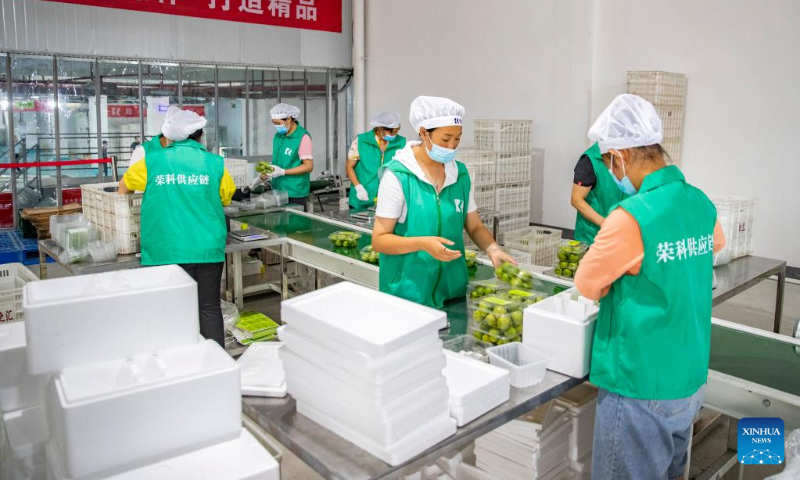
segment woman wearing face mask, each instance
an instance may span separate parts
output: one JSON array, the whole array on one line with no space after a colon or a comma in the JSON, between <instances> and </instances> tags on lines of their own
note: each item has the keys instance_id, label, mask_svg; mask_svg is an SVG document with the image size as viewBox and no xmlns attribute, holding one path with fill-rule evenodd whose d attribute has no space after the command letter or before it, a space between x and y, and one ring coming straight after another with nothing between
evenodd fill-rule
<instances>
[{"instance_id":1,"label":"woman wearing face mask","mask_svg":"<svg viewBox=\"0 0 800 480\"><path fill-rule=\"evenodd\" d=\"M449 99L425 96L414 99L410 109L410 122L421 141L409 143L395 154L394 159L383 167L379 189L375 224L373 228L372 244L375 251L380 252L380 269L379 286L381 291L425 305L441 308L447 300L465 296L468 276L464 255L463 234L464 228L477 246L488 254L495 266L504 261L514 262L497 244L480 219L473 197L470 178L466 167L455 159L462 132L463 107Z\"/></svg>"},{"instance_id":2,"label":"woman wearing face mask","mask_svg":"<svg viewBox=\"0 0 800 480\"><path fill-rule=\"evenodd\" d=\"M667 166L661 142L663 136L661 121L652 105L636 95L621 95L602 113L593 127L600 150L611 154L611 175L620 190L629 196L609 213L576 274L575 283L583 296L595 300L602 298L593 341L590 381L600 388L596 416L591 477L601 479L679 478L684 474L693 421L702 404L709 363L711 319L713 254L723 248L725 241L713 203L700 190L688 184L677 166Z\"/></svg>"},{"instance_id":3,"label":"woman wearing face mask","mask_svg":"<svg viewBox=\"0 0 800 480\"><path fill-rule=\"evenodd\" d=\"M378 173L379 169L386 162L392 159L396 151L403 148L406 144L406 139L398 134L401 124L400 114L394 111L383 111L374 115L369 121L373 129L359 135L352 143L347 160L347 174L352 184L349 196L349 206L354 209L365 209L372 206L377 195L379 182Z\"/></svg>"},{"instance_id":4,"label":"woman wearing face mask","mask_svg":"<svg viewBox=\"0 0 800 480\"><path fill-rule=\"evenodd\" d=\"M591 129L588 136L595 143L582 154L574 170L574 177L571 198L571 204L577 211L574 238L589 245L593 243L594 239L610 209L628 196L617 187L609 171L610 157L608 153L601 154L597 141L599 133Z\"/></svg>"},{"instance_id":5,"label":"woman wearing face mask","mask_svg":"<svg viewBox=\"0 0 800 480\"><path fill-rule=\"evenodd\" d=\"M313 148L310 134L301 126L297 119L300 114L300 108L280 102L269 111L276 131L273 141L273 148L272 165L274 169L271 174L261 174L253 181L252 189L270 179L273 189L287 191L290 204L306 205L310 191L310 174L313 170Z\"/></svg>"}]
</instances>

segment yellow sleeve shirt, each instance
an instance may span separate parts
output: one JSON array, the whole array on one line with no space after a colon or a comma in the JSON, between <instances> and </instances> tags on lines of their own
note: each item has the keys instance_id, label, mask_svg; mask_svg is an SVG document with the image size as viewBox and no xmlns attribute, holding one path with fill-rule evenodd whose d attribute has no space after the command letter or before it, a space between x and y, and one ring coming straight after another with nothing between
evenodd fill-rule
<instances>
[{"instance_id":1,"label":"yellow sleeve shirt","mask_svg":"<svg viewBox=\"0 0 800 480\"><path fill-rule=\"evenodd\" d=\"M145 158L131 166L124 176L123 180L127 188L132 191L145 191L147 183L147 172ZM234 181L225 167L220 186L220 196L223 206L229 205L236 188Z\"/></svg>"}]
</instances>

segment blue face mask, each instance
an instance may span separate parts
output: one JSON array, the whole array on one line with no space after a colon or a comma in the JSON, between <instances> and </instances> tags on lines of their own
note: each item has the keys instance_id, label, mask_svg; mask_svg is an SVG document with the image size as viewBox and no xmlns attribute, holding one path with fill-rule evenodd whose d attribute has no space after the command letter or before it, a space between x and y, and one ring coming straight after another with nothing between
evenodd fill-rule
<instances>
[{"instance_id":1,"label":"blue face mask","mask_svg":"<svg viewBox=\"0 0 800 480\"><path fill-rule=\"evenodd\" d=\"M623 179L621 180L618 179L613 172L613 168L608 168L612 178L623 193L630 196L638 193L638 190L635 188L630 179L626 174L625 169L624 162L620 156L622 165L623 173ZM612 166L614 156L612 153Z\"/></svg>"},{"instance_id":2,"label":"blue face mask","mask_svg":"<svg viewBox=\"0 0 800 480\"><path fill-rule=\"evenodd\" d=\"M288 128L285 124L283 125L275 125L276 130L278 134L285 134L288 132Z\"/></svg>"},{"instance_id":3,"label":"blue face mask","mask_svg":"<svg viewBox=\"0 0 800 480\"><path fill-rule=\"evenodd\" d=\"M425 146L428 156L433 160L439 163L446 164L452 162L455 158L458 149L453 149L442 147L436 144L430 138L431 142L432 148L428 149L426 144Z\"/></svg>"},{"instance_id":4,"label":"blue face mask","mask_svg":"<svg viewBox=\"0 0 800 480\"><path fill-rule=\"evenodd\" d=\"M385 135L383 138L387 143L393 141L395 138L396 140L397 135Z\"/></svg>"}]
</instances>

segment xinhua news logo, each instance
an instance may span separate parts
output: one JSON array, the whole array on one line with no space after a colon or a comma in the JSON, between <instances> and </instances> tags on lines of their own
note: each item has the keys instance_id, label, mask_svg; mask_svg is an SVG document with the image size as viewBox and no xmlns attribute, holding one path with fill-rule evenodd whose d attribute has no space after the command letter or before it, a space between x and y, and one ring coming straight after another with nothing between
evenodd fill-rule
<instances>
[{"instance_id":1,"label":"xinhua news logo","mask_svg":"<svg viewBox=\"0 0 800 480\"><path fill-rule=\"evenodd\" d=\"M784 421L779 418L745 418L738 421L738 461L745 465L775 465L784 463Z\"/></svg>"}]
</instances>

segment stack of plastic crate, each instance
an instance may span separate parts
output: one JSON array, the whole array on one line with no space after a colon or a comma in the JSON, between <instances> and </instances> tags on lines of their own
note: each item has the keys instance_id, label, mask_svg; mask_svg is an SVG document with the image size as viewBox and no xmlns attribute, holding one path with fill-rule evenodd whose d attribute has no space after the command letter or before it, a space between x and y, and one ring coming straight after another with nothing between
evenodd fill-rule
<instances>
[{"instance_id":1,"label":"stack of plastic crate","mask_svg":"<svg viewBox=\"0 0 800 480\"><path fill-rule=\"evenodd\" d=\"M687 85L687 77L682 74L657 71L628 71L627 76L627 92L642 97L653 104L661 118L664 135L662 145L669 155L673 163L677 165L681 164L682 155Z\"/></svg>"},{"instance_id":2,"label":"stack of plastic crate","mask_svg":"<svg viewBox=\"0 0 800 480\"><path fill-rule=\"evenodd\" d=\"M529 226L531 187L531 170L533 155L531 144L533 120L520 119L477 119L474 124L474 142L476 150L492 152L494 156L494 187L495 191L494 208L499 216L500 227L497 240L502 243L505 232Z\"/></svg>"},{"instance_id":3,"label":"stack of plastic crate","mask_svg":"<svg viewBox=\"0 0 800 480\"><path fill-rule=\"evenodd\" d=\"M558 229L527 226L521 229L507 232L504 238L505 246L512 249L529 253L531 255L530 264L540 266L550 266L556 263L558 250L562 235L562 231Z\"/></svg>"},{"instance_id":4,"label":"stack of plastic crate","mask_svg":"<svg viewBox=\"0 0 800 480\"><path fill-rule=\"evenodd\" d=\"M241 188L248 186L247 177L248 161L245 159L225 158L223 163L231 176L237 188Z\"/></svg>"},{"instance_id":5,"label":"stack of plastic crate","mask_svg":"<svg viewBox=\"0 0 800 480\"><path fill-rule=\"evenodd\" d=\"M117 191L118 185L115 181L111 183L87 184L81 186L83 205L83 212L86 219L97 226L102 240L114 243L119 254L128 254L137 253L140 249L140 234L142 194L119 195Z\"/></svg>"}]
</instances>

